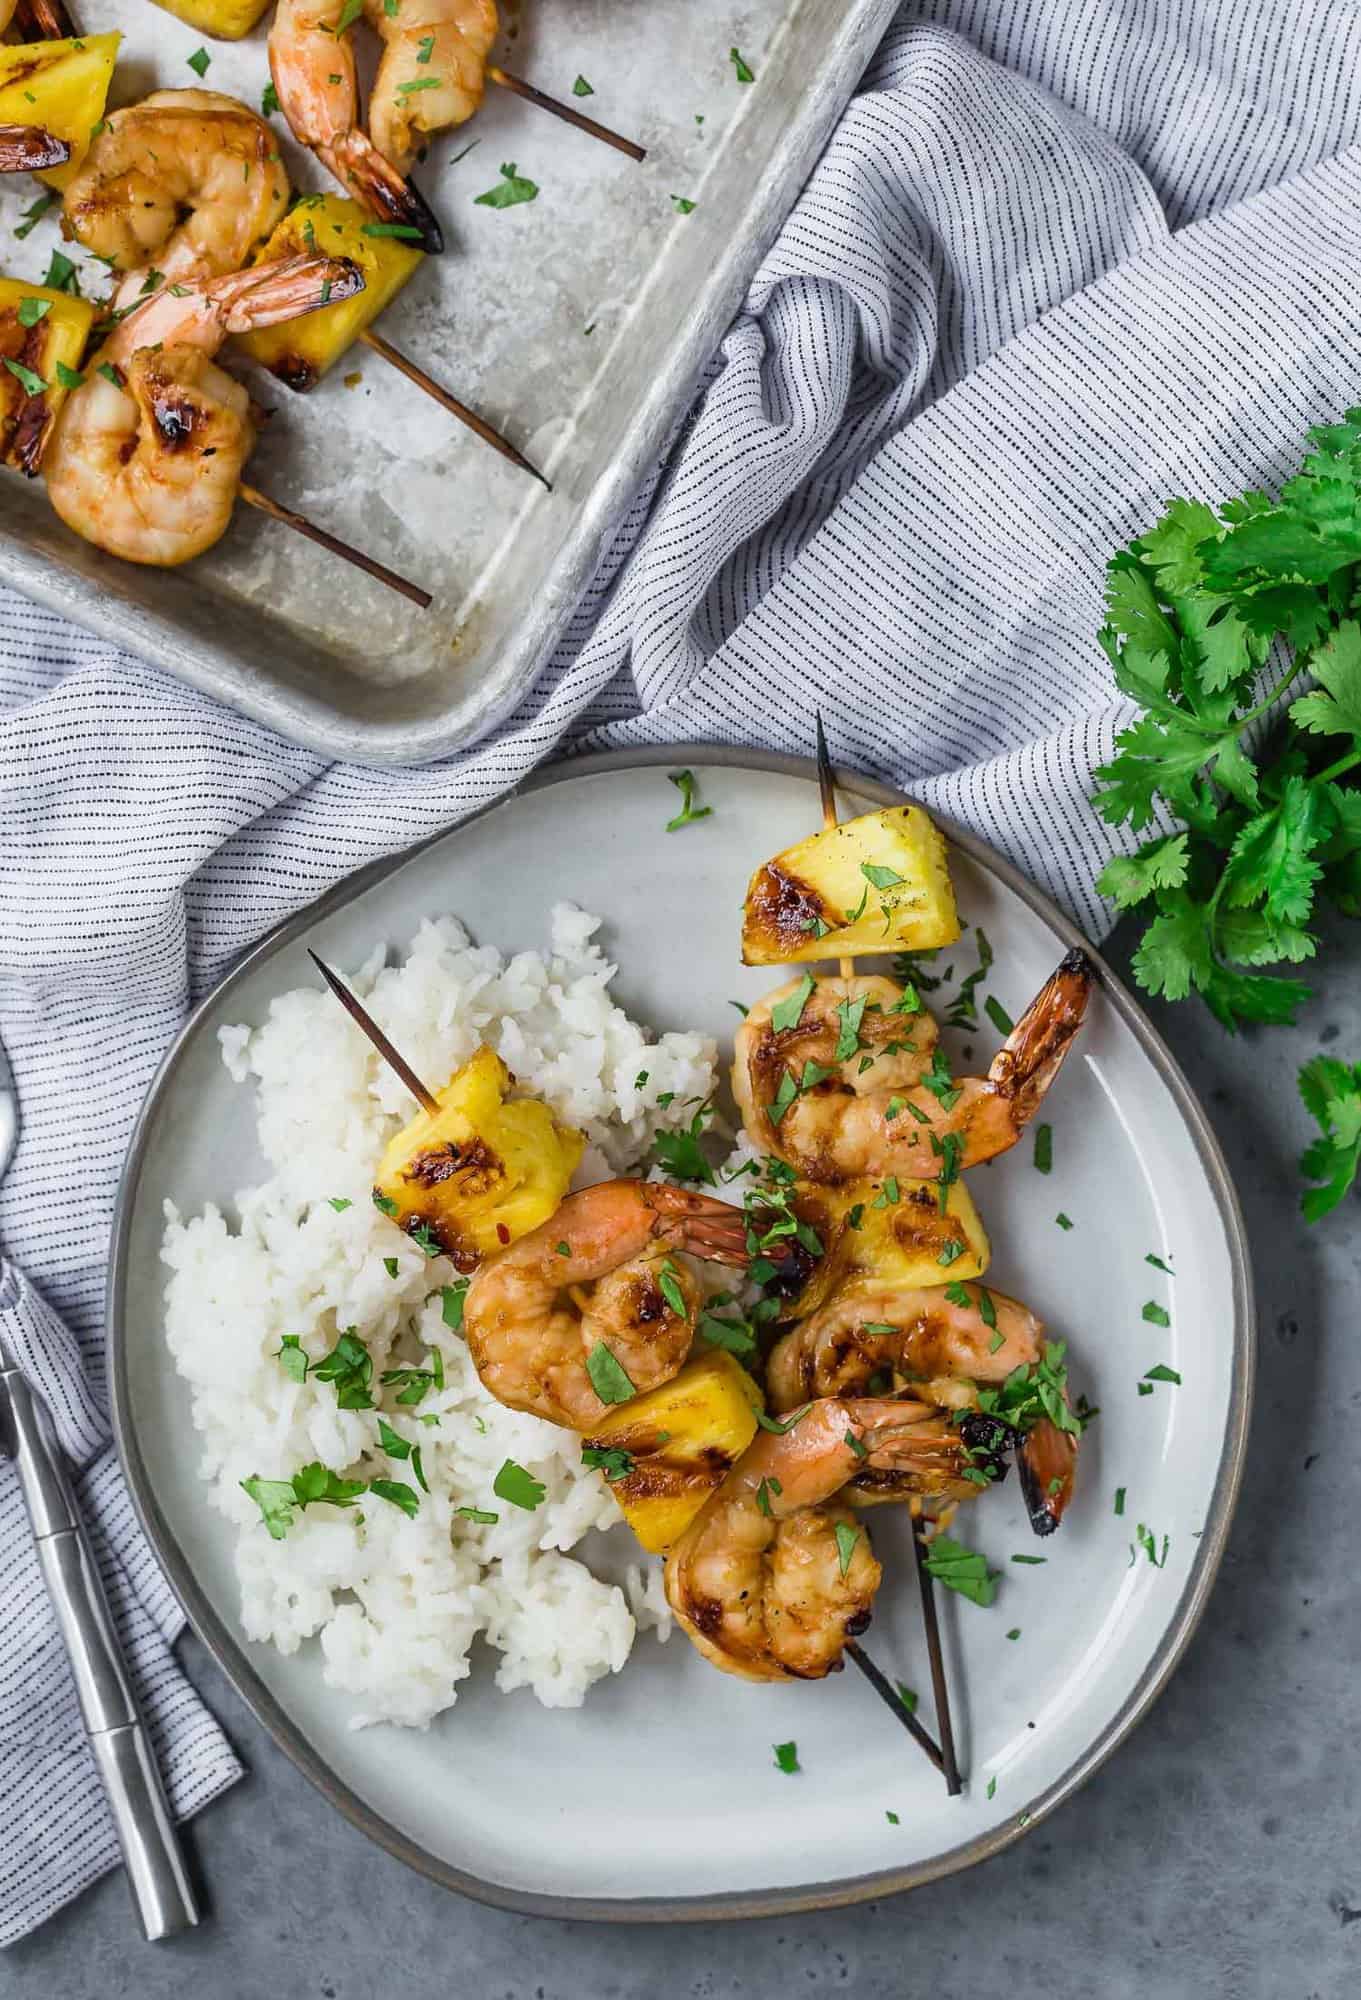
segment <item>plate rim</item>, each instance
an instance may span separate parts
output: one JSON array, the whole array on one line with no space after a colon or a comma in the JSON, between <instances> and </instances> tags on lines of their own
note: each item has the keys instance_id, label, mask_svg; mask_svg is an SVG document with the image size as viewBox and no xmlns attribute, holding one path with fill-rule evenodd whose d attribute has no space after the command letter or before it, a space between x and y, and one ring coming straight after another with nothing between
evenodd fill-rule
<instances>
[{"instance_id":1,"label":"plate rim","mask_svg":"<svg viewBox=\"0 0 1361 2000\"><path fill-rule=\"evenodd\" d=\"M757 749L690 743L592 752L554 761L438 833L359 868L266 932L196 1004L157 1067L140 1108L121 1173L112 1221L105 1293L105 1336L114 1438L138 1519L191 1627L247 1707L289 1759L352 1824L418 1873L475 1901L519 1914L583 1921L666 1923L764 1917L850 1906L933 1882L996 1855L1041 1825L1097 1771L1143 1720L1170 1680L1203 1616L1224 1552L1242 1480L1253 1399L1256 1356L1256 1310L1247 1237L1238 1197L1218 1140L1180 1066L1137 1001L1073 922L1009 860L968 829L933 811L948 839L1020 898L1066 949L1079 945L1093 959L1106 997L1165 1083L1192 1139L1224 1226L1232 1272L1232 1353L1226 1426L1206 1519L1188 1577L1144 1672L1110 1721L1032 1804L1024 1821L1017 1816L928 1860L833 1881L669 1897L563 1896L497 1883L441 1860L362 1799L317 1752L258 1674L239 1635L221 1618L203 1591L156 1500L134 1425L127 1369L126 1303L132 1218L153 1119L207 1010L246 975L415 857L518 797L580 778L686 764L762 772L818 782L813 759ZM882 806L901 804L910 794L838 765L837 785Z\"/></svg>"}]
</instances>

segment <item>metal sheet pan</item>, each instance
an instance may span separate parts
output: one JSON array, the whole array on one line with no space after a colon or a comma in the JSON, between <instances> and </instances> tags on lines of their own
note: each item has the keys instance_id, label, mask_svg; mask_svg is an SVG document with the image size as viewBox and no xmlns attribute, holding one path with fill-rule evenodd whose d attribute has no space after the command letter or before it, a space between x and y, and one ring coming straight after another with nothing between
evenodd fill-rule
<instances>
[{"instance_id":1,"label":"metal sheet pan","mask_svg":"<svg viewBox=\"0 0 1361 2000\"><path fill-rule=\"evenodd\" d=\"M510 710L550 650L822 148L897 4L886 0L548 0L511 28L511 67L562 97L580 72L593 83L590 113L649 147L641 167L504 92L494 91L473 123L438 141L417 178L446 226L447 254L426 261L381 321L384 334L505 431L554 481L551 495L493 454L371 352L358 348L306 398L246 370L256 397L277 412L252 462L252 481L431 589L436 601L426 613L242 506L219 547L180 571L143 570L110 557L71 534L49 509L40 485L0 472L0 579L323 754L371 763L410 764L440 757L483 734ZM84 30L122 29L125 37L111 104L200 82L187 60L203 44L212 56L204 83L257 105L267 76L264 23L243 43L213 43L146 0L74 0ZM16 176L0 189L8 274L38 281L59 236L51 216L18 243L11 233L36 184ZM510 160L541 186L537 201L504 211L475 204ZM326 186L320 171L285 138L282 147L296 187ZM757 75L744 86L728 53L735 44ZM105 274L88 261L86 293L102 295Z\"/></svg>"}]
</instances>

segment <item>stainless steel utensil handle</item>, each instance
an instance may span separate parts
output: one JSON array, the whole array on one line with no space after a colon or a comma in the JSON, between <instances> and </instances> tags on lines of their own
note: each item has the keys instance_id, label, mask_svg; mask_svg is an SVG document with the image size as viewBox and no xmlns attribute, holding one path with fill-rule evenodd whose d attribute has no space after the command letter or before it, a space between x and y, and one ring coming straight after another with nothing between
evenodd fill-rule
<instances>
[{"instance_id":1,"label":"stainless steel utensil handle","mask_svg":"<svg viewBox=\"0 0 1361 2000\"><path fill-rule=\"evenodd\" d=\"M199 1912L174 1823L126 1669L108 1605L45 1408L20 1370L0 1365L0 1442L15 1462L49 1596L68 1653L86 1732L107 1794L134 1899L146 1938L157 1940L198 1924Z\"/></svg>"}]
</instances>

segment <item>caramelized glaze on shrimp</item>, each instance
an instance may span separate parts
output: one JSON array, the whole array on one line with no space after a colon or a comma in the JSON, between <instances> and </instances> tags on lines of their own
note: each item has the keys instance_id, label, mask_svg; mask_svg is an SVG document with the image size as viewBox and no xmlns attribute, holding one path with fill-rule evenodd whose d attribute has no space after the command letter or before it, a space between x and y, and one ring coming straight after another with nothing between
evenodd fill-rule
<instances>
[{"instance_id":1,"label":"caramelized glaze on shrimp","mask_svg":"<svg viewBox=\"0 0 1361 2000\"><path fill-rule=\"evenodd\" d=\"M243 465L256 439L256 418L246 389L211 360L227 335L288 319L363 288L362 273L346 260L304 255L178 289L160 291L122 321L86 367L84 384L68 396L43 459L49 494L57 513L75 532L128 561L165 566L183 563L218 541L229 522Z\"/></svg>"},{"instance_id":2,"label":"caramelized glaze on shrimp","mask_svg":"<svg viewBox=\"0 0 1361 2000\"><path fill-rule=\"evenodd\" d=\"M419 230L421 247L434 254L444 248L439 225L420 193L361 127L352 31L338 32L344 0L279 0L269 39L270 68L280 107L297 141L311 149L346 190L381 220Z\"/></svg>"},{"instance_id":3,"label":"caramelized glaze on shrimp","mask_svg":"<svg viewBox=\"0 0 1361 2000\"><path fill-rule=\"evenodd\" d=\"M930 1080L895 1089L877 1084L858 1093L840 1082L820 1081L792 1096L774 1125L774 1147L764 1135L751 1134L757 1144L774 1151L808 1180L826 1183L887 1173L920 1179L937 1179L947 1158L957 1170L971 1168L1011 1148L1042 1102L1082 1022L1091 986L1091 967L1083 951L1071 950L1013 1029L984 1077L953 1078L945 1066L933 1067ZM767 1126L780 1095L764 1091L758 1102L760 1120Z\"/></svg>"},{"instance_id":4,"label":"caramelized glaze on shrimp","mask_svg":"<svg viewBox=\"0 0 1361 2000\"><path fill-rule=\"evenodd\" d=\"M284 214L290 190L274 133L252 110L226 95L201 89L164 90L109 116L64 196L63 231L126 275L112 304L122 310L135 302L148 272L154 268L165 281L182 283L241 270Z\"/></svg>"},{"instance_id":5,"label":"caramelized glaze on shrimp","mask_svg":"<svg viewBox=\"0 0 1361 2000\"><path fill-rule=\"evenodd\" d=\"M700 1299L695 1279L667 1253L679 1251L739 1268L747 1262L745 1221L740 1211L712 1198L638 1180L614 1180L569 1196L546 1223L485 1262L470 1281L463 1322L472 1358L485 1387L502 1403L578 1430L589 1430L607 1409L593 1383L587 1361L604 1347L607 1369L617 1364L637 1394L653 1389L677 1374L692 1344Z\"/></svg>"},{"instance_id":6,"label":"caramelized glaze on shrimp","mask_svg":"<svg viewBox=\"0 0 1361 2000\"><path fill-rule=\"evenodd\" d=\"M403 172L409 171L421 137L464 122L476 112L482 102L486 64L499 27L495 0L402 0L399 8L389 13L381 0L366 0L366 17L385 44L370 99L370 125L374 141L383 155Z\"/></svg>"},{"instance_id":7,"label":"caramelized glaze on shrimp","mask_svg":"<svg viewBox=\"0 0 1361 2000\"><path fill-rule=\"evenodd\" d=\"M785 1434L760 1433L670 1552L665 1569L666 1597L687 1635L706 1658L726 1672L754 1681L819 1678L840 1667L846 1642L866 1629L882 1572L857 1515L834 1498L855 1475L868 1471L924 1494L958 1495L971 1454L968 1437L924 1403L828 1398L813 1402Z\"/></svg>"}]
</instances>

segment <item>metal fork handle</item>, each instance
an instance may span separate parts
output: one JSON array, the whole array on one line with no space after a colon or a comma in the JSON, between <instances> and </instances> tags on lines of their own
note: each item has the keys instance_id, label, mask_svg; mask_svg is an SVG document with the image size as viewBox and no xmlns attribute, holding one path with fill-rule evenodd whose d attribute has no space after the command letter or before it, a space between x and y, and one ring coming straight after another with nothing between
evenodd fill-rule
<instances>
[{"instance_id":1,"label":"metal fork handle","mask_svg":"<svg viewBox=\"0 0 1361 2000\"><path fill-rule=\"evenodd\" d=\"M20 1369L0 1365L0 1442L14 1459L48 1593L66 1647L87 1736L106 1791L137 1911L147 1939L160 1939L198 1924L199 1910L174 1823L120 1647L110 1610L46 1410Z\"/></svg>"}]
</instances>

